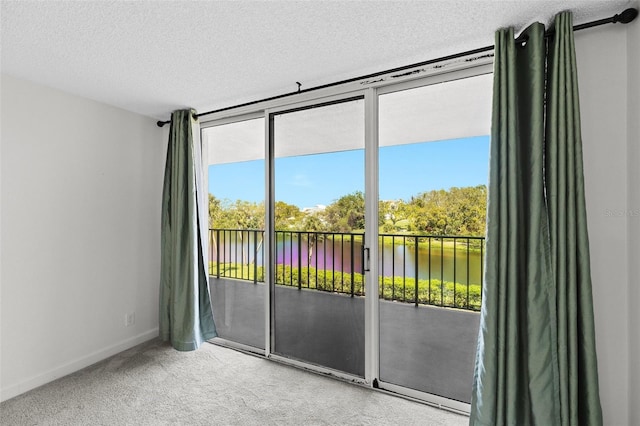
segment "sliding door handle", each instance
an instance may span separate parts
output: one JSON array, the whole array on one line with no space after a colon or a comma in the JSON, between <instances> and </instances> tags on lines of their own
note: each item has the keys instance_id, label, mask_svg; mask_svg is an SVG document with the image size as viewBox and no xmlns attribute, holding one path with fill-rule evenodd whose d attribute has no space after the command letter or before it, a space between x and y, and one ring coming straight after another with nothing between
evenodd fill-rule
<instances>
[{"instance_id":1,"label":"sliding door handle","mask_svg":"<svg viewBox=\"0 0 640 426\"><path fill-rule=\"evenodd\" d=\"M363 247L362 250L362 271L365 272L370 271L370 249L367 247Z\"/></svg>"}]
</instances>

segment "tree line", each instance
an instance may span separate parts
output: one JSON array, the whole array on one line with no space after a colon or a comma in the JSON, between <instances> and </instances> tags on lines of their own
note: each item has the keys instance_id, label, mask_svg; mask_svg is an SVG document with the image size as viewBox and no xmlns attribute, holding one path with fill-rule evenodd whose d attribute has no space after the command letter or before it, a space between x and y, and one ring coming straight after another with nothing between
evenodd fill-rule
<instances>
[{"instance_id":1,"label":"tree line","mask_svg":"<svg viewBox=\"0 0 640 426\"><path fill-rule=\"evenodd\" d=\"M407 233L441 235L483 236L485 232L487 190L485 184L471 187L453 187L447 190L441 189L419 193L407 200L379 200L379 210L378 225L381 233ZM275 230L333 232L362 232L364 228L364 217L365 205L364 194L359 190L339 198L325 208L303 211L296 206L282 201L275 201ZM225 229L264 229L265 206L263 202L258 203L240 200L221 200L209 193L209 227Z\"/></svg>"}]
</instances>

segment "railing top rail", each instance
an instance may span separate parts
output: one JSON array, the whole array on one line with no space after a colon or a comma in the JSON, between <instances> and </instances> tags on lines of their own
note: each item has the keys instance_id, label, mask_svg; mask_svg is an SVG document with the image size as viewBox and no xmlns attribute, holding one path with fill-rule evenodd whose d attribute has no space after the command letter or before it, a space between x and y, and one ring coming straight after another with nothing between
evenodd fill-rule
<instances>
[{"instance_id":1,"label":"railing top rail","mask_svg":"<svg viewBox=\"0 0 640 426\"><path fill-rule=\"evenodd\" d=\"M455 235L442 235L420 234L408 234L410 233L395 234L379 233L379 236L390 237L411 237L426 238L449 239L485 239L485 236L477 236Z\"/></svg>"},{"instance_id":2,"label":"railing top rail","mask_svg":"<svg viewBox=\"0 0 640 426\"><path fill-rule=\"evenodd\" d=\"M402 233L395 234L383 233L379 233L379 237L400 237L449 239L459 239L480 240L484 240L485 236L450 235L438 235L424 234ZM275 233L296 233L322 235L346 235L361 236L365 234L362 232L345 232L323 231L288 230L276 230ZM245 232L265 232L261 229L244 229L222 228L209 228L210 231L222 231Z\"/></svg>"},{"instance_id":3,"label":"railing top rail","mask_svg":"<svg viewBox=\"0 0 640 426\"><path fill-rule=\"evenodd\" d=\"M276 230L275 233L301 233L306 234L329 235L347 235L360 236L364 235L364 232L348 232L326 231L310 231L290 230Z\"/></svg>"},{"instance_id":4,"label":"railing top rail","mask_svg":"<svg viewBox=\"0 0 640 426\"><path fill-rule=\"evenodd\" d=\"M262 229L251 229L247 228L243 229L227 228L209 228L209 231L224 231L247 232L264 232L264 230Z\"/></svg>"}]
</instances>

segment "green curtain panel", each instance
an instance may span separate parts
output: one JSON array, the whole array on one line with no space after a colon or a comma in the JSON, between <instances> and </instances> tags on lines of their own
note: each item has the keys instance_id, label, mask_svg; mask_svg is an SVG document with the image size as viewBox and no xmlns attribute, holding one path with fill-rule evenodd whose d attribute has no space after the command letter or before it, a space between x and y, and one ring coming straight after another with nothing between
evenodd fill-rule
<instances>
[{"instance_id":1,"label":"green curtain panel","mask_svg":"<svg viewBox=\"0 0 640 426\"><path fill-rule=\"evenodd\" d=\"M571 14L562 12L556 20L557 32L548 50L543 25L537 22L525 30L526 43L516 43L512 29L499 30L496 34L491 148L487 220L485 280L470 418L470 425L566 425L601 424L595 357L592 304L580 149L577 83ZM574 210L566 211L569 207L549 199L574 196ZM578 393L573 383L590 386ZM552 132L562 136L551 142ZM567 29L561 30L564 20L569 22ZM591 400L582 401L584 394L589 394ZM547 60L548 52L556 56ZM580 339L589 340L586 346ZM567 87L569 79L574 87Z\"/></svg>"},{"instance_id":2,"label":"green curtain panel","mask_svg":"<svg viewBox=\"0 0 640 426\"><path fill-rule=\"evenodd\" d=\"M571 13L560 13L555 20L555 36L549 47L547 86L546 161L545 173L550 235L551 260L554 273L557 317L560 404L562 425L592 425L603 424L599 395L590 268L590 260L585 202L578 88L572 17Z\"/></svg>"},{"instance_id":3,"label":"green curtain panel","mask_svg":"<svg viewBox=\"0 0 640 426\"><path fill-rule=\"evenodd\" d=\"M172 114L164 180L162 207L161 253L160 316L160 334L162 339L170 342L176 350L187 351L197 349L202 342L217 336L211 305L206 269L206 249L204 236L207 231L207 216L202 177L202 163L199 127L193 110L179 110Z\"/></svg>"}]
</instances>

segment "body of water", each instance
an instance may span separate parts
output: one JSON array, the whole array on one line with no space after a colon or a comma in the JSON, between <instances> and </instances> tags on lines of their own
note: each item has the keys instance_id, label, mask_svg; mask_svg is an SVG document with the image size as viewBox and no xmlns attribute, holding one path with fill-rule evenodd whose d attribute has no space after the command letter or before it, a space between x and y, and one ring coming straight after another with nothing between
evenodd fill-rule
<instances>
[{"instance_id":1,"label":"body of water","mask_svg":"<svg viewBox=\"0 0 640 426\"><path fill-rule=\"evenodd\" d=\"M479 249L480 240L445 238L444 243L438 239L431 238L431 246L429 250L429 239L425 238L417 245L414 237L392 236L385 236L379 240L379 273L386 277L402 277L413 278L417 275L421 279L435 279L466 284L480 284L482 280L482 255ZM310 267L348 273L352 272L363 273L361 236L351 241L351 235L334 234L323 238L314 238L313 234L283 233L279 232L275 249L276 264L281 265L289 265L293 267ZM264 250L259 233L246 234L241 239L231 232L224 241L222 237L220 243L220 262L253 263L256 257L259 266L263 265ZM214 248L210 260L217 260ZM476 248L468 247L469 243Z\"/></svg>"}]
</instances>

